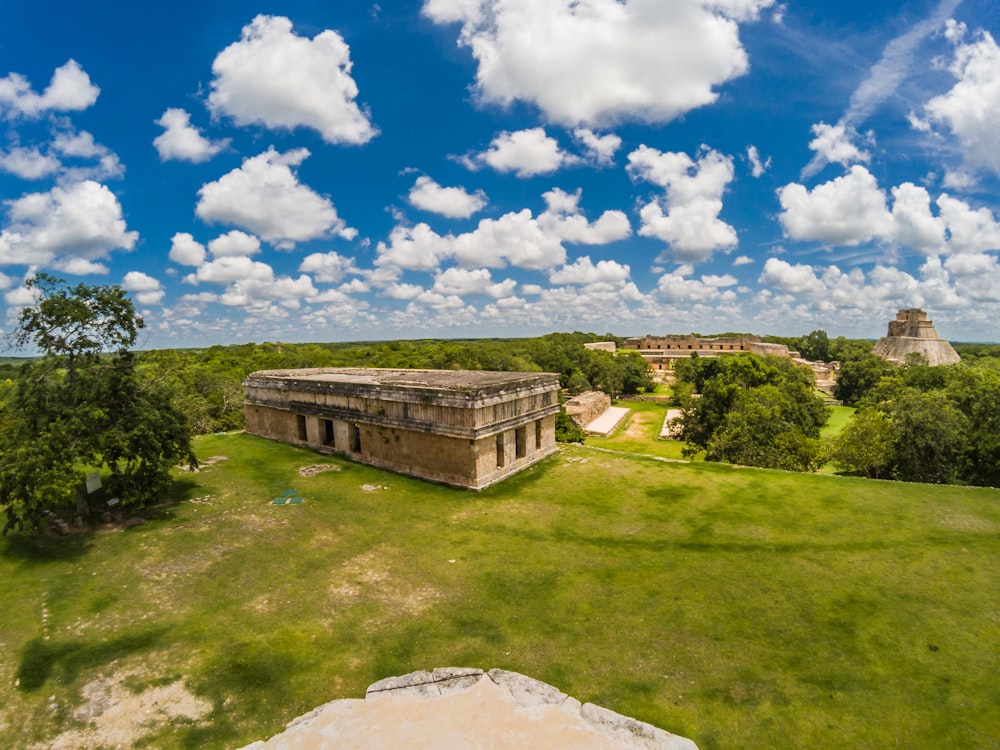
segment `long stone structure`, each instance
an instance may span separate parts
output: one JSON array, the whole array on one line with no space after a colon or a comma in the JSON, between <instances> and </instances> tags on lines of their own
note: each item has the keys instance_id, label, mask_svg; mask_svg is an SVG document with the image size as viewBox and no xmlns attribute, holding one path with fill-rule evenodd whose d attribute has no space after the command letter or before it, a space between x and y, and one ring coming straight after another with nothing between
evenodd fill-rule
<instances>
[{"instance_id":1,"label":"long stone structure","mask_svg":"<svg viewBox=\"0 0 1000 750\"><path fill-rule=\"evenodd\" d=\"M887 335L878 340L873 349L874 354L896 364L904 364L909 354L919 354L928 365L934 366L959 363L960 357L948 341L939 337L932 323L923 310L916 308L899 310L895 319L889 322Z\"/></svg>"},{"instance_id":2,"label":"long stone structure","mask_svg":"<svg viewBox=\"0 0 1000 750\"><path fill-rule=\"evenodd\" d=\"M790 351L784 344L767 343L754 336L701 337L693 335L648 336L634 337L625 340L624 349L638 350L653 371L663 371L672 369L677 360L689 358L695 352L701 357L716 357L721 355L745 352L760 355L771 355L798 359L799 353Z\"/></svg>"},{"instance_id":3,"label":"long stone structure","mask_svg":"<svg viewBox=\"0 0 1000 750\"><path fill-rule=\"evenodd\" d=\"M350 368L255 371L244 380L246 432L347 457L358 461L427 480L479 490L530 466L557 450L554 431L559 389L558 374Z\"/></svg>"}]
</instances>

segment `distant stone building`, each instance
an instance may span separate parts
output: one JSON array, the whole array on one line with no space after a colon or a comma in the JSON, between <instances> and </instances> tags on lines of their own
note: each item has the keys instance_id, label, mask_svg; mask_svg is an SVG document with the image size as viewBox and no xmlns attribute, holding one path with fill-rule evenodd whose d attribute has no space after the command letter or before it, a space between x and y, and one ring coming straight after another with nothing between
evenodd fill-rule
<instances>
[{"instance_id":1,"label":"distant stone building","mask_svg":"<svg viewBox=\"0 0 1000 750\"><path fill-rule=\"evenodd\" d=\"M721 355L745 352L760 355L771 355L794 358L799 356L797 352L791 352L784 344L765 343L755 336L700 337L692 335L682 335L648 336L627 338L622 348L637 350L654 371L672 370L677 360L688 358L695 353L702 357L716 357Z\"/></svg>"},{"instance_id":2,"label":"distant stone building","mask_svg":"<svg viewBox=\"0 0 1000 750\"><path fill-rule=\"evenodd\" d=\"M557 374L348 368L257 371L244 380L246 431L252 434L346 456L355 460L400 473L456 486L481 489L526 468L556 451L554 428L558 405L559 378Z\"/></svg>"},{"instance_id":3,"label":"distant stone building","mask_svg":"<svg viewBox=\"0 0 1000 750\"><path fill-rule=\"evenodd\" d=\"M603 341L601 342L584 343L583 345L585 349L596 351L604 351L615 354L617 350L616 342L612 341Z\"/></svg>"},{"instance_id":4,"label":"distant stone building","mask_svg":"<svg viewBox=\"0 0 1000 750\"><path fill-rule=\"evenodd\" d=\"M887 335L881 338L876 344L873 353L890 362L904 364L908 355L919 354L929 366L934 366L959 363L960 357L948 341L939 337L931 321L927 319L927 315L922 309L912 308L899 311L895 319L889 322Z\"/></svg>"}]
</instances>

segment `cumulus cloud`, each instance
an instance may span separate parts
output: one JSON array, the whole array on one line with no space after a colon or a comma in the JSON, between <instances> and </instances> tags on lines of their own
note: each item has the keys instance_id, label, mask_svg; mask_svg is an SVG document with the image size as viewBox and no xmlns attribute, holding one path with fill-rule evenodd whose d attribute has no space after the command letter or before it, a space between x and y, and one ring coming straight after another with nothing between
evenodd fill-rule
<instances>
[{"instance_id":1,"label":"cumulus cloud","mask_svg":"<svg viewBox=\"0 0 1000 750\"><path fill-rule=\"evenodd\" d=\"M349 273L355 272L353 260L331 251L326 253L314 253L307 256L299 266L299 271L311 274L315 280L324 283L336 283L340 281ZM359 291L368 291L364 289Z\"/></svg>"},{"instance_id":2,"label":"cumulus cloud","mask_svg":"<svg viewBox=\"0 0 1000 750\"><path fill-rule=\"evenodd\" d=\"M538 218L538 223L543 229L564 241L581 244L601 245L627 238L631 235L631 225L624 212L617 210L607 210L594 222L589 222L582 213L579 204L582 194L581 188L571 194L558 188L542 194L548 208Z\"/></svg>"},{"instance_id":3,"label":"cumulus cloud","mask_svg":"<svg viewBox=\"0 0 1000 750\"><path fill-rule=\"evenodd\" d=\"M73 260L91 263L105 259L116 249L131 251L139 237L137 232L128 230L117 197L105 186L93 181L84 181L67 187L57 186L48 192L28 194L19 199L6 202L10 222L0 233L0 263L5 265L52 266L71 272L82 267ZM91 265L91 270L104 269L100 266Z\"/></svg>"},{"instance_id":4,"label":"cumulus cloud","mask_svg":"<svg viewBox=\"0 0 1000 750\"><path fill-rule=\"evenodd\" d=\"M434 284L431 291L445 297L456 296L460 297L477 295L501 298L512 295L517 286L517 282L511 279L507 279L501 282L494 282L491 273L488 269L475 269L449 268L435 275Z\"/></svg>"},{"instance_id":5,"label":"cumulus cloud","mask_svg":"<svg viewBox=\"0 0 1000 750\"><path fill-rule=\"evenodd\" d=\"M574 263L550 272L549 281L555 284L585 284L607 283L618 284L626 282L630 276L630 267L612 260L599 260L595 265L588 256L582 256Z\"/></svg>"},{"instance_id":6,"label":"cumulus cloud","mask_svg":"<svg viewBox=\"0 0 1000 750\"><path fill-rule=\"evenodd\" d=\"M15 147L6 152L0 151L0 170L13 174L21 179L34 180L49 176L58 172L61 167L61 161L50 154L44 154L37 148L29 148Z\"/></svg>"},{"instance_id":7,"label":"cumulus cloud","mask_svg":"<svg viewBox=\"0 0 1000 750\"><path fill-rule=\"evenodd\" d=\"M244 256L250 256L260 252L260 241L256 237L237 230L233 230L216 238L208 243L208 249L214 258Z\"/></svg>"},{"instance_id":8,"label":"cumulus cloud","mask_svg":"<svg viewBox=\"0 0 1000 750\"><path fill-rule=\"evenodd\" d=\"M212 67L214 76L207 105L217 116L229 116L239 125L258 124L273 129L313 128L329 143L363 144L378 134L367 115L357 104L358 88L351 74L352 65L349 47L338 33L326 29L311 39L295 35L289 18L260 15L242 29L241 40L232 44L217 55Z\"/></svg>"},{"instance_id":9,"label":"cumulus cloud","mask_svg":"<svg viewBox=\"0 0 1000 750\"><path fill-rule=\"evenodd\" d=\"M254 281L269 282L274 278L273 270L268 264L253 260L245 256L223 256L203 264L198 267L195 273L189 275L183 280L187 283L196 284L200 282L225 283L250 280Z\"/></svg>"},{"instance_id":10,"label":"cumulus cloud","mask_svg":"<svg viewBox=\"0 0 1000 750\"><path fill-rule=\"evenodd\" d=\"M860 136L852 129L848 133L848 126L842 123L831 125L821 122L813 125L811 129L815 137L809 144L809 148L817 153L824 164L831 163L837 163L846 166L860 162L866 163L870 161L870 153L859 148L854 144L854 139ZM865 138L870 141L872 137L869 133Z\"/></svg>"},{"instance_id":11,"label":"cumulus cloud","mask_svg":"<svg viewBox=\"0 0 1000 750\"><path fill-rule=\"evenodd\" d=\"M161 303L165 293L157 279L139 271L129 271L122 280L122 287L127 291L134 294L137 302L141 305L157 305Z\"/></svg>"},{"instance_id":12,"label":"cumulus cloud","mask_svg":"<svg viewBox=\"0 0 1000 750\"><path fill-rule=\"evenodd\" d=\"M949 27L949 36L956 44L954 58L948 69L958 81L947 93L933 98L924 107L925 127L936 125L946 127L957 139L962 149L966 163L972 170L987 170L1000 175L1000 130L996 126L1000 119L1000 48L988 32L980 31L972 42L963 44L961 30L953 21ZM914 120L914 124L920 125L922 121Z\"/></svg>"},{"instance_id":13,"label":"cumulus cloud","mask_svg":"<svg viewBox=\"0 0 1000 750\"><path fill-rule=\"evenodd\" d=\"M172 261L181 265L197 267L203 264L206 259L206 249L201 243L197 242L191 234L182 232L174 234L168 257Z\"/></svg>"},{"instance_id":14,"label":"cumulus cloud","mask_svg":"<svg viewBox=\"0 0 1000 750\"><path fill-rule=\"evenodd\" d=\"M731 291L720 291L723 287L733 285L737 282L732 276L718 277L706 277L702 279L686 278L686 274L679 271L664 275L658 280L657 291L660 297L667 303L679 305L692 305L732 301L735 297L735 293Z\"/></svg>"},{"instance_id":15,"label":"cumulus cloud","mask_svg":"<svg viewBox=\"0 0 1000 750\"><path fill-rule=\"evenodd\" d=\"M816 241L831 245L853 246L870 241L884 241L911 248L927 256L942 254L986 251L1000 248L1000 224L988 208L973 208L966 202L942 193L933 203L938 209L937 215L933 213L931 196L925 188L907 182L892 188L893 204L890 212L883 189L863 166L854 166L847 174L808 190L801 184L793 183L780 189L778 195L783 210L779 217L786 235L795 240Z\"/></svg>"},{"instance_id":16,"label":"cumulus cloud","mask_svg":"<svg viewBox=\"0 0 1000 750\"><path fill-rule=\"evenodd\" d=\"M156 123L166 130L152 141L162 161L175 160L197 163L206 162L228 146L230 140L212 141L205 138L198 129L190 125L190 116L183 108L168 108Z\"/></svg>"},{"instance_id":17,"label":"cumulus cloud","mask_svg":"<svg viewBox=\"0 0 1000 750\"><path fill-rule=\"evenodd\" d=\"M297 149L281 154L270 148L267 152L245 160L242 165L215 181L204 185L199 191L199 201L196 207L196 214L205 222L231 224L246 229L279 248L290 249L298 242L316 239L333 234L351 239L357 234L341 220L330 200L300 183L293 169L309 156L309 150Z\"/></svg>"},{"instance_id":18,"label":"cumulus cloud","mask_svg":"<svg viewBox=\"0 0 1000 750\"><path fill-rule=\"evenodd\" d=\"M12 73L0 80L0 113L9 117L18 116L35 117L47 111L79 111L87 109L96 102L101 89L92 83L89 76L75 60L70 59L67 63L56 69L48 86L41 95L33 91L28 80L20 74Z\"/></svg>"},{"instance_id":19,"label":"cumulus cloud","mask_svg":"<svg viewBox=\"0 0 1000 750\"><path fill-rule=\"evenodd\" d=\"M454 259L462 268L501 268L509 265L532 270L545 270L565 263L566 254L563 241L585 244L603 244L629 236L631 229L627 218L621 211L606 211L594 222L589 222L579 209L580 191L569 193L555 189L543 195L549 207L536 218L528 208L498 217L482 219L474 230L456 235L440 235L424 222L411 227L398 226L393 229L387 242L378 243L376 266L383 269L400 269L420 271L436 270L445 260Z\"/></svg>"},{"instance_id":20,"label":"cumulus cloud","mask_svg":"<svg viewBox=\"0 0 1000 750\"><path fill-rule=\"evenodd\" d=\"M733 249L739 242L734 228L718 218L723 206L722 197L734 174L732 159L714 150L703 147L696 162L683 152L664 152L642 145L628 156L628 170L633 179L640 179L662 187L665 193L659 200L643 205L639 212L643 223L639 230L641 236L654 237L668 243L673 256L680 261L691 262L708 260L716 249Z\"/></svg>"},{"instance_id":21,"label":"cumulus cloud","mask_svg":"<svg viewBox=\"0 0 1000 750\"><path fill-rule=\"evenodd\" d=\"M524 178L542 174L549 174L567 165L577 163L579 158L562 150L556 140L546 134L544 128L539 127L513 132L505 131L493 139L488 149L465 160L467 166L474 168L485 164L502 173L513 172L516 176Z\"/></svg>"},{"instance_id":22,"label":"cumulus cloud","mask_svg":"<svg viewBox=\"0 0 1000 750\"><path fill-rule=\"evenodd\" d=\"M829 315L844 311L864 311L865 316L871 316L876 310L880 316L902 307L916 306L932 309L960 308L968 305L966 289L959 291L952 276L937 256L926 259L915 276L893 266L877 265L866 275L859 267L845 273L833 264L824 268L801 264L792 264L774 257L768 260L758 281L789 297L782 304L794 300L808 308ZM997 283L996 277L986 283Z\"/></svg>"},{"instance_id":23,"label":"cumulus cloud","mask_svg":"<svg viewBox=\"0 0 1000 750\"><path fill-rule=\"evenodd\" d=\"M582 143L588 154L589 158L599 166L609 166L614 164L614 157L621 145L622 139L615 134L599 135L586 128L576 128L573 134L575 139Z\"/></svg>"},{"instance_id":24,"label":"cumulus cloud","mask_svg":"<svg viewBox=\"0 0 1000 750\"><path fill-rule=\"evenodd\" d=\"M854 166L847 174L809 190L797 183L786 185L777 192L782 209L780 220L787 236L800 240L808 240L841 245L854 245L877 238L889 237L892 230L892 218L886 206L885 194L878 186L875 178L864 167Z\"/></svg>"},{"instance_id":25,"label":"cumulus cloud","mask_svg":"<svg viewBox=\"0 0 1000 750\"><path fill-rule=\"evenodd\" d=\"M760 10L773 4L773 0L685 0L669 3L658 0L589 0L577 3L524 0L425 0L422 12L436 23L461 23L459 45L469 48L478 65L475 90L481 101L505 106L517 100L535 104L549 121L569 126L601 126L625 120L667 122L690 110L716 101L715 87L748 71L748 60L739 38L739 22L754 20Z\"/></svg>"},{"instance_id":26,"label":"cumulus cloud","mask_svg":"<svg viewBox=\"0 0 1000 750\"><path fill-rule=\"evenodd\" d=\"M451 218L468 218L482 209L486 205L487 201L485 194L481 191L471 194L461 187L442 187L428 176L421 176L417 179L408 196L410 203L419 209L435 213Z\"/></svg>"}]
</instances>

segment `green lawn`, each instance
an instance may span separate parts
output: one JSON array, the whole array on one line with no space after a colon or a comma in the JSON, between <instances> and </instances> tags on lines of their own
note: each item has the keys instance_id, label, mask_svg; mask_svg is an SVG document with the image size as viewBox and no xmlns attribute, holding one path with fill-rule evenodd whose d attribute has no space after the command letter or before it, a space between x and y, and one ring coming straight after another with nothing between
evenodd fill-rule
<instances>
[{"instance_id":1,"label":"green lawn","mask_svg":"<svg viewBox=\"0 0 1000 750\"><path fill-rule=\"evenodd\" d=\"M614 405L631 409L632 413L622 425L608 438L588 437L585 442L590 446L670 459L682 459L683 442L668 440L658 440L668 405L663 402L621 401Z\"/></svg>"},{"instance_id":2,"label":"green lawn","mask_svg":"<svg viewBox=\"0 0 1000 750\"><path fill-rule=\"evenodd\" d=\"M240 434L198 439L199 457L228 456L200 473L180 477L173 503L139 528L57 539L8 538L0 541L3 615L0 623L0 747L26 747L83 724L78 713L100 678L126 674L125 689L134 694L179 682L212 706L202 719L175 719L135 744L152 748L228 748L271 736L292 718L334 698L361 697L367 684L386 676L439 666L501 667L531 675L575 696L693 738L701 748L996 747L1000 741L1000 491L917 485L656 460L572 446L519 476L478 494L425 483ZM305 499L302 504L274 506L271 501L292 489ZM297 469L321 462L339 469L303 478Z\"/></svg>"}]
</instances>

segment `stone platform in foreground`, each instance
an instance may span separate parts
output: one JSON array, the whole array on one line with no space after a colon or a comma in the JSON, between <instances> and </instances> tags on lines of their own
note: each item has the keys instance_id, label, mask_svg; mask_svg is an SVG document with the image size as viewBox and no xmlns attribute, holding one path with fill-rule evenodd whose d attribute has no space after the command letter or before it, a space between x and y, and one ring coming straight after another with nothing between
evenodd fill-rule
<instances>
[{"instance_id":1,"label":"stone platform in foreground","mask_svg":"<svg viewBox=\"0 0 1000 750\"><path fill-rule=\"evenodd\" d=\"M372 750L396 748L447 750L506 750L512 748L573 748L577 750L697 750L695 742L592 704L583 704L553 687L516 673L497 669L485 673L480 669L446 668L387 678L370 686L364 699L336 700L292 721L284 732L267 741L250 744L244 750Z\"/></svg>"},{"instance_id":2,"label":"stone platform in foreground","mask_svg":"<svg viewBox=\"0 0 1000 750\"><path fill-rule=\"evenodd\" d=\"M613 432L630 413L631 409L620 407L609 407L600 416L586 424L584 431L587 436L594 436L607 437Z\"/></svg>"}]
</instances>

